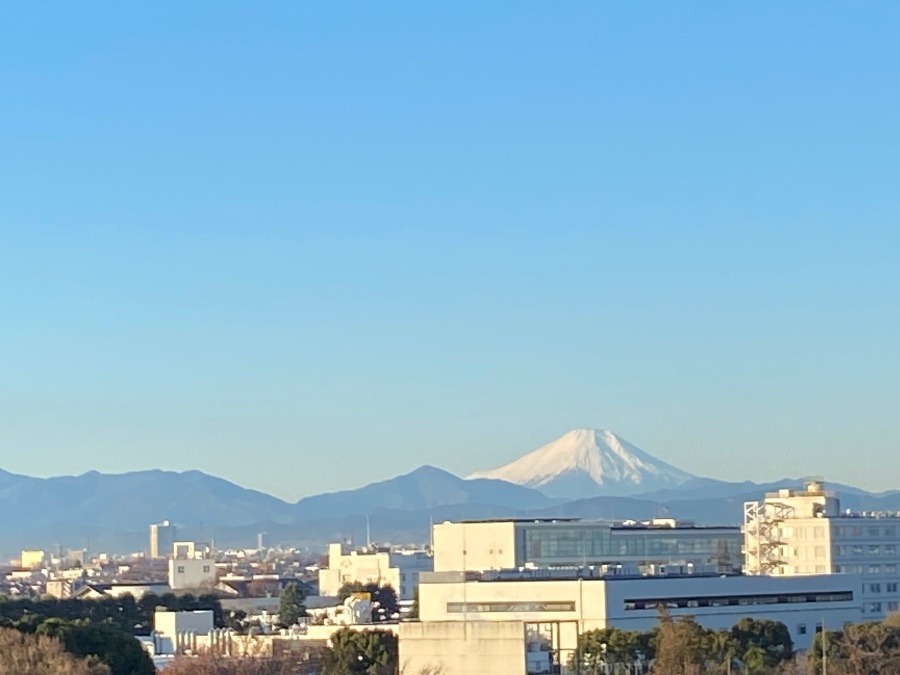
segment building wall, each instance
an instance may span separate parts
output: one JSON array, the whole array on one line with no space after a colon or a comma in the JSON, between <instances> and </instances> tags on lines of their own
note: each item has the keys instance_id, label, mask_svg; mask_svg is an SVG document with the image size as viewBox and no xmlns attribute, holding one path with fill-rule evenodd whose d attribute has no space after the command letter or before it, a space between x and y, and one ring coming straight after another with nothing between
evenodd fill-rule
<instances>
[{"instance_id":1,"label":"building wall","mask_svg":"<svg viewBox=\"0 0 900 675\"><path fill-rule=\"evenodd\" d=\"M213 560L207 559L169 559L168 564L168 582L171 589L195 589L216 584L217 578L217 569Z\"/></svg>"},{"instance_id":2,"label":"building wall","mask_svg":"<svg viewBox=\"0 0 900 675\"><path fill-rule=\"evenodd\" d=\"M46 557L46 553L42 550L23 550L21 554L21 567L27 569L31 569L42 566Z\"/></svg>"},{"instance_id":3,"label":"building wall","mask_svg":"<svg viewBox=\"0 0 900 675\"><path fill-rule=\"evenodd\" d=\"M799 577L735 576L670 577L622 579L461 581L461 576L444 573L433 576L448 579L443 583L432 583L429 576L419 587L420 622L456 622L469 623L505 621L540 622L576 622L581 632L610 626L632 630L650 630L658 621L658 604L665 604L673 616L692 615L703 625L717 629L729 628L744 616L781 621L788 627L797 648L806 649L819 621L835 627L861 620L861 578L853 575L818 575ZM573 649L575 644L560 644L562 649Z\"/></svg>"},{"instance_id":4,"label":"building wall","mask_svg":"<svg viewBox=\"0 0 900 675\"><path fill-rule=\"evenodd\" d=\"M443 675L525 675L525 641L523 624L517 621L500 622L461 623L457 622L401 623L399 627L399 659L401 672L415 673L424 672L438 672Z\"/></svg>"},{"instance_id":5,"label":"building wall","mask_svg":"<svg viewBox=\"0 0 900 675\"><path fill-rule=\"evenodd\" d=\"M606 619L609 625L628 630L648 630L658 623L658 610L655 606L647 609L631 609L634 600L672 599L669 611L673 617L691 615L703 626L717 630L730 628L743 617L781 621L789 630L796 649L807 650L815 633L816 626L824 621L827 627L838 628L849 622L857 623L863 619L860 610L861 581L859 577L848 575L811 575L802 577L784 578L757 576L706 577L694 578L615 580L607 583ZM847 600L812 602L789 602L692 607L675 606L679 599L725 598L730 597L756 598L747 603L761 602L760 596L783 596L816 595L822 599L846 592L852 593L852 598Z\"/></svg>"},{"instance_id":6,"label":"building wall","mask_svg":"<svg viewBox=\"0 0 900 675\"><path fill-rule=\"evenodd\" d=\"M438 622L521 621L525 622L580 621L583 630L606 627L605 598L604 582L572 579L562 580L533 580L486 582L464 582L458 574L457 581L446 583L421 583L419 591L419 615L422 622Z\"/></svg>"},{"instance_id":7,"label":"building wall","mask_svg":"<svg viewBox=\"0 0 900 675\"><path fill-rule=\"evenodd\" d=\"M507 569L517 567L516 552L516 523L510 521L461 523L447 522L433 525L434 571L440 571Z\"/></svg>"}]
</instances>

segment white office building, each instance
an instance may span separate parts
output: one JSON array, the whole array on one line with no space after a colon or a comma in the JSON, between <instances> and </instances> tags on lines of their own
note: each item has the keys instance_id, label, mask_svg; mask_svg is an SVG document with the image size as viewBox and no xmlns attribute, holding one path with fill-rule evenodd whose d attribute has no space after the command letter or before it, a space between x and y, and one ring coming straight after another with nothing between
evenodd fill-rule
<instances>
[{"instance_id":1,"label":"white office building","mask_svg":"<svg viewBox=\"0 0 900 675\"><path fill-rule=\"evenodd\" d=\"M579 635L589 630L611 627L645 632L657 625L659 607L666 607L673 617L689 615L710 629L729 629L743 617L781 621L786 625L797 649L807 649L821 622L836 628L847 622L860 622L860 577L853 575L813 575L793 578L733 575L681 575L677 576L603 575L591 570L551 570L547 569L484 573L468 572L438 572L421 575L419 590L420 622L400 623L400 661L413 672L439 666L445 675L552 672L549 666L569 664L576 651Z\"/></svg>"},{"instance_id":2,"label":"white office building","mask_svg":"<svg viewBox=\"0 0 900 675\"><path fill-rule=\"evenodd\" d=\"M839 500L818 481L811 481L801 490L784 489L766 494L763 501L745 503L743 530L744 565L746 574L780 576L796 576L826 574L858 574L862 579L861 609L865 620L880 620L890 613L900 611L900 514L877 512L850 513L841 511Z\"/></svg>"}]
</instances>

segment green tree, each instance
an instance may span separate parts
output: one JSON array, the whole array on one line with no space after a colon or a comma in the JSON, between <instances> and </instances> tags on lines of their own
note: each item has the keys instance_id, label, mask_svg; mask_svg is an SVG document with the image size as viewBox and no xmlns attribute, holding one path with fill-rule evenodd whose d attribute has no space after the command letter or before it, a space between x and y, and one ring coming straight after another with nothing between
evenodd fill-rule
<instances>
[{"instance_id":1,"label":"green tree","mask_svg":"<svg viewBox=\"0 0 900 675\"><path fill-rule=\"evenodd\" d=\"M291 582L284 587L281 592L279 598L279 624L285 627L291 626L299 622L299 619L307 615L304 603L305 599L305 595L299 585L295 582Z\"/></svg>"},{"instance_id":2,"label":"green tree","mask_svg":"<svg viewBox=\"0 0 900 675\"><path fill-rule=\"evenodd\" d=\"M373 613L375 620L388 621L399 612L399 605L396 592L391 585L387 585L379 587L375 584L367 584L366 589L370 594L372 600L376 607Z\"/></svg>"},{"instance_id":3,"label":"green tree","mask_svg":"<svg viewBox=\"0 0 900 675\"><path fill-rule=\"evenodd\" d=\"M111 675L155 675L156 671L154 664L138 641L129 633L104 623L89 623L83 620L73 622L54 618L46 621L38 627L36 634L58 639L66 651L78 657L94 657L109 667Z\"/></svg>"},{"instance_id":4,"label":"green tree","mask_svg":"<svg viewBox=\"0 0 900 675\"><path fill-rule=\"evenodd\" d=\"M747 654L753 646L761 650L761 655L754 652L754 661L763 661L758 670L764 668L773 668L793 658L794 652L793 644L789 631L782 622L763 619L743 618L731 630L731 636L738 645L738 657L749 666Z\"/></svg>"},{"instance_id":5,"label":"green tree","mask_svg":"<svg viewBox=\"0 0 900 675\"><path fill-rule=\"evenodd\" d=\"M589 630L579 637L578 650L582 671L585 675L595 675L609 671L614 673L618 670L625 672L633 672L634 663L647 661L646 642L641 639L641 633L612 628Z\"/></svg>"},{"instance_id":6,"label":"green tree","mask_svg":"<svg viewBox=\"0 0 900 675\"><path fill-rule=\"evenodd\" d=\"M325 653L323 675L395 675L398 667L398 648L396 636L392 632L378 630L360 632L345 628L338 631L331 637L331 648Z\"/></svg>"}]
</instances>

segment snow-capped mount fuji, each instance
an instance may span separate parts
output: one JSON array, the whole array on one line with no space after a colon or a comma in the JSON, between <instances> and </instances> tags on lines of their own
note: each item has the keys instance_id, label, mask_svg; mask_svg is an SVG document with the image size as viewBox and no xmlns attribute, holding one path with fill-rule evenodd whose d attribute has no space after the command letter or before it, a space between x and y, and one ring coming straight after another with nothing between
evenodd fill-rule
<instances>
[{"instance_id":1,"label":"snow-capped mount fuji","mask_svg":"<svg viewBox=\"0 0 900 675\"><path fill-rule=\"evenodd\" d=\"M541 490L546 496L576 499L607 495L625 496L678 486L696 477L656 458L609 430L576 429L508 464L492 470L476 472L467 478L493 478Z\"/></svg>"}]
</instances>

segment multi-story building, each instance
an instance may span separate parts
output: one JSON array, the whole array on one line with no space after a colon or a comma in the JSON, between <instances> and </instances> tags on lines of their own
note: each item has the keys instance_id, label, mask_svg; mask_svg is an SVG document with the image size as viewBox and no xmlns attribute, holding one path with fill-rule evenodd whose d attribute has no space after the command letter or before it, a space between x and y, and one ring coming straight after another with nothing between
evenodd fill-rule
<instances>
[{"instance_id":1,"label":"multi-story building","mask_svg":"<svg viewBox=\"0 0 900 675\"><path fill-rule=\"evenodd\" d=\"M739 527L699 527L664 518L644 523L611 524L607 522L566 519L538 520L512 520L445 522L433 526L434 571L478 571L527 567L559 567L617 565L645 568L672 565L719 573L738 573L741 568L741 532Z\"/></svg>"},{"instance_id":2,"label":"multi-story building","mask_svg":"<svg viewBox=\"0 0 900 675\"><path fill-rule=\"evenodd\" d=\"M172 550L172 547L177 538L177 527L166 520L161 523L149 525L149 554L150 558L164 558L168 556Z\"/></svg>"},{"instance_id":3,"label":"multi-story building","mask_svg":"<svg viewBox=\"0 0 900 675\"><path fill-rule=\"evenodd\" d=\"M399 600L404 601L413 599L420 572L433 571L433 559L426 551L418 550L369 548L359 551L350 551L341 543L332 543L328 549L328 568L319 570L319 596L336 596L343 585L350 582L375 583L380 586L391 585L396 592Z\"/></svg>"},{"instance_id":4,"label":"multi-story building","mask_svg":"<svg viewBox=\"0 0 900 675\"><path fill-rule=\"evenodd\" d=\"M838 498L826 490L820 481L810 481L802 490L784 489L766 494L763 502L745 502L743 532L744 565L746 573L757 575L792 576L816 574L853 574L862 576L862 609L865 620L876 620L900 609L900 513L867 512L859 513L842 512Z\"/></svg>"}]
</instances>

